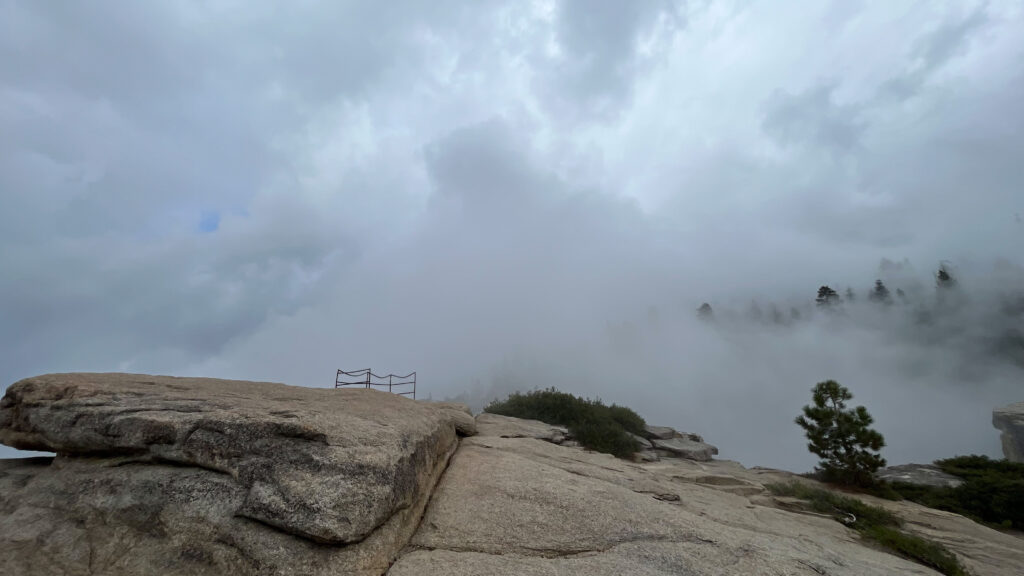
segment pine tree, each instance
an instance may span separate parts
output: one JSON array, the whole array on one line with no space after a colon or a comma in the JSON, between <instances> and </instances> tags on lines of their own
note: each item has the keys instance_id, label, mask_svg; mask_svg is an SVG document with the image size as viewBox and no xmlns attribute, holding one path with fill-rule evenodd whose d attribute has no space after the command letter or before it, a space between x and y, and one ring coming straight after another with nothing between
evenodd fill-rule
<instances>
[{"instance_id":1,"label":"pine tree","mask_svg":"<svg viewBox=\"0 0 1024 576\"><path fill-rule=\"evenodd\" d=\"M869 295L869 297L873 302L887 304L891 303L892 299L888 289L880 279L875 281L875 287Z\"/></svg>"},{"instance_id":2,"label":"pine tree","mask_svg":"<svg viewBox=\"0 0 1024 576\"><path fill-rule=\"evenodd\" d=\"M697 310L698 318L705 320L709 320L713 319L713 311L711 305L705 301Z\"/></svg>"},{"instance_id":3,"label":"pine tree","mask_svg":"<svg viewBox=\"0 0 1024 576\"><path fill-rule=\"evenodd\" d=\"M956 285L956 281L950 273L945 264L942 263L936 275L936 286L940 289L952 288Z\"/></svg>"},{"instance_id":4,"label":"pine tree","mask_svg":"<svg viewBox=\"0 0 1024 576\"><path fill-rule=\"evenodd\" d=\"M809 441L808 449L822 459L816 469L825 481L864 486L872 484L874 471L886 465L886 461L877 453L885 445L883 435L869 427L874 421L862 405L847 411L845 402L854 398L848 390L832 379L817 384L812 390L814 405L803 406L803 414L794 420L804 430Z\"/></svg>"},{"instance_id":5,"label":"pine tree","mask_svg":"<svg viewBox=\"0 0 1024 576\"><path fill-rule=\"evenodd\" d=\"M819 307L830 308L840 303L841 302L840 297L836 291L826 285L820 287L817 294L816 302Z\"/></svg>"},{"instance_id":6,"label":"pine tree","mask_svg":"<svg viewBox=\"0 0 1024 576\"><path fill-rule=\"evenodd\" d=\"M845 292L846 298L848 302L853 303L856 299L855 294L852 288L853 287L848 287Z\"/></svg>"},{"instance_id":7,"label":"pine tree","mask_svg":"<svg viewBox=\"0 0 1024 576\"><path fill-rule=\"evenodd\" d=\"M936 274L936 299L939 309L947 309L955 308L963 304L964 300L964 294L959 290L957 278L953 275L950 267L944 261L940 266Z\"/></svg>"}]
</instances>

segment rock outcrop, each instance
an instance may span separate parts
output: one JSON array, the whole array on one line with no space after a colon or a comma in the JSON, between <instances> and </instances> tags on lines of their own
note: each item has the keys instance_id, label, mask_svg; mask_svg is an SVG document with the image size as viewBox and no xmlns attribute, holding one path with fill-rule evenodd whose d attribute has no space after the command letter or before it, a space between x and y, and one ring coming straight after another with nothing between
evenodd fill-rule
<instances>
[{"instance_id":1,"label":"rock outcrop","mask_svg":"<svg viewBox=\"0 0 1024 576\"><path fill-rule=\"evenodd\" d=\"M1018 402L993 410L993 425L1001 431L1001 439L1003 452L1006 459L1012 462L1024 462L1024 402Z\"/></svg>"},{"instance_id":2,"label":"rock outcrop","mask_svg":"<svg viewBox=\"0 0 1024 576\"><path fill-rule=\"evenodd\" d=\"M462 436L472 436L477 434L477 430L476 421L468 405L456 402L427 402L431 407L443 410L452 419L457 433Z\"/></svg>"},{"instance_id":3,"label":"rock outcrop","mask_svg":"<svg viewBox=\"0 0 1024 576\"><path fill-rule=\"evenodd\" d=\"M935 487L955 487L964 483L961 478L944 472L938 466L927 464L906 464L902 465L892 466L878 470L875 475L878 479L893 482L900 482L922 486Z\"/></svg>"},{"instance_id":4,"label":"rock outcrop","mask_svg":"<svg viewBox=\"0 0 1024 576\"><path fill-rule=\"evenodd\" d=\"M718 448L704 442L703 438L697 434L681 433L670 427L647 425L646 430L646 435L656 455L655 457L651 457L646 450L638 458L643 461L651 461L656 460L657 456L683 458L700 461L710 461L714 455L718 454Z\"/></svg>"},{"instance_id":5,"label":"rock outcrop","mask_svg":"<svg viewBox=\"0 0 1024 576\"><path fill-rule=\"evenodd\" d=\"M62 374L26 379L11 386L0 404L0 442L22 449L53 451L59 455L48 467L35 460L6 462L0 472L0 564L18 574L136 573L187 574L260 573L381 574L408 540L433 487L457 445L453 412L387 393L364 390L325 390L266 383L117 374Z\"/></svg>"},{"instance_id":6,"label":"rock outcrop","mask_svg":"<svg viewBox=\"0 0 1024 576\"><path fill-rule=\"evenodd\" d=\"M482 413L474 419L463 406L419 402L377 391L298 388L277 384L113 374L39 376L13 385L0 404L0 441L17 447L56 451L58 457L0 461L0 574L35 575L323 575L332 574L387 575L666 575L785 574L828 575L936 574L927 568L865 544L845 525L769 495L764 484L802 478L772 469L746 469L731 461L698 461L672 456L655 462L636 463L581 449L561 427ZM977 576L1017 575L1024 562L1024 539L990 529L959 516L907 503L864 498L903 517L906 529L946 545ZM650 442L703 443L701 437L666 430Z\"/></svg>"},{"instance_id":7,"label":"rock outcrop","mask_svg":"<svg viewBox=\"0 0 1024 576\"><path fill-rule=\"evenodd\" d=\"M509 417L485 412L476 416L477 427L479 434L509 438L533 438L557 444L561 444L569 438L569 434L566 428L552 425L539 421Z\"/></svg>"},{"instance_id":8,"label":"rock outcrop","mask_svg":"<svg viewBox=\"0 0 1024 576\"><path fill-rule=\"evenodd\" d=\"M732 462L668 459L649 464L637 464L532 438L491 436L482 425L480 435L464 439L435 493L411 545L390 570L389 576L518 574L525 575L711 575L740 574L847 575L936 574L932 570L860 542L853 531L826 516L785 511L763 487L764 483L791 480L795 475L767 469L748 470ZM942 542L957 553L975 575L1014 575L1024 558L1022 541L954 515L906 503L885 503L908 520L910 529Z\"/></svg>"},{"instance_id":9,"label":"rock outcrop","mask_svg":"<svg viewBox=\"0 0 1024 576\"><path fill-rule=\"evenodd\" d=\"M663 439L665 440L673 438L677 434L676 430L670 427L661 426L647 425L645 429L647 438L652 439Z\"/></svg>"}]
</instances>

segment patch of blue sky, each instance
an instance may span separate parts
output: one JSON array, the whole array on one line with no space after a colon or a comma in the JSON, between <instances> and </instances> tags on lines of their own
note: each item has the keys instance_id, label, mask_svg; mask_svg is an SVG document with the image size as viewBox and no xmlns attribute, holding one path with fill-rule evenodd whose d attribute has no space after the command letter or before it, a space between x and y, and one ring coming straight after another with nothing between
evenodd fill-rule
<instances>
[{"instance_id":1,"label":"patch of blue sky","mask_svg":"<svg viewBox=\"0 0 1024 576\"><path fill-rule=\"evenodd\" d=\"M201 216L199 223L199 230L204 233L210 233L214 232L219 228L221 216L219 212L213 211L204 211Z\"/></svg>"}]
</instances>

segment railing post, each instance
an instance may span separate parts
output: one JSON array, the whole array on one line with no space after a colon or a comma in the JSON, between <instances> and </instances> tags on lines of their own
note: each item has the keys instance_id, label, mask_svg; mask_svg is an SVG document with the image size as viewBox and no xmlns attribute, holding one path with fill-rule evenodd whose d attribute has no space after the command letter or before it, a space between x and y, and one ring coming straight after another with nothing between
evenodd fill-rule
<instances>
[{"instance_id":1,"label":"railing post","mask_svg":"<svg viewBox=\"0 0 1024 576\"><path fill-rule=\"evenodd\" d=\"M365 388L370 390L370 380L372 372L372 370L368 369L366 376L366 384Z\"/></svg>"}]
</instances>

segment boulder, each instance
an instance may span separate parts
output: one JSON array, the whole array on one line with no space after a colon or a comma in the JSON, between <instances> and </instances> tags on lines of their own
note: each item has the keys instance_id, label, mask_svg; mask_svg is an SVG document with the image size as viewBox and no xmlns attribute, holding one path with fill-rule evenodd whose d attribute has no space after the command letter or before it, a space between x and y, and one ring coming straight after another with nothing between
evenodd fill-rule
<instances>
[{"instance_id":1,"label":"boulder","mask_svg":"<svg viewBox=\"0 0 1024 576\"><path fill-rule=\"evenodd\" d=\"M494 436L506 438L533 438L559 444L570 438L567 428L552 425L536 420L522 419L483 412L475 417L479 436Z\"/></svg>"},{"instance_id":2,"label":"boulder","mask_svg":"<svg viewBox=\"0 0 1024 576\"><path fill-rule=\"evenodd\" d=\"M0 562L18 574L223 574L381 574L408 540L436 482L457 445L451 409L440 409L396 395L366 389L316 389L269 383L122 374L58 374L26 379L11 386L0 403L0 441L17 448L58 452L52 463L16 461L0 469Z\"/></svg>"},{"instance_id":3,"label":"boulder","mask_svg":"<svg viewBox=\"0 0 1024 576\"><path fill-rule=\"evenodd\" d=\"M875 475L877 479L892 482L898 482L931 487L955 487L962 484L963 480L956 476L948 474L935 465L925 464L906 464L902 465L892 466L878 470Z\"/></svg>"},{"instance_id":4,"label":"boulder","mask_svg":"<svg viewBox=\"0 0 1024 576\"><path fill-rule=\"evenodd\" d=\"M696 435L688 435L678 434L674 437L669 439L656 439L651 441L654 446L662 456L679 457L699 461L710 461L714 455L718 454L717 447L705 443Z\"/></svg>"},{"instance_id":5,"label":"boulder","mask_svg":"<svg viewBox=\"0 0 1024 576\"><path fill-rule=\"evenodd\" d=\"M1024 402L1019 402L998 408L993 411L993 425L1001 431L1001 440L1003 452L1006 459L1012 462L1024 462Z\"/></svg>"}]
</instances>

